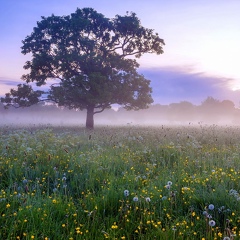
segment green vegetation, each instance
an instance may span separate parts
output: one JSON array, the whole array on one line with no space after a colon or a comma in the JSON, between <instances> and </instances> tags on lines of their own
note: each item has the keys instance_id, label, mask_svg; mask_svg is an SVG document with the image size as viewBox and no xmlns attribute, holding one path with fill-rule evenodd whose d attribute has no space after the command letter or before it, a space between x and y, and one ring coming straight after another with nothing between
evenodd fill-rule
<instances>
[{"instance_id":1,"label":"green vegetation","mask_svg":"<svg viewBox=\"0 0 240 240\"><path fill-rule=\"evenodd\" d=\"M88 131L84 129L66 128L65 129L44 127L23 129L5 128L0 128L0 215L0 239L107 239L198 239L240 239L240 128L197 125L196 127L190 126L143 128L130 126L119 128L98 128L93 131Z\"/></svg>"}]
</instances>

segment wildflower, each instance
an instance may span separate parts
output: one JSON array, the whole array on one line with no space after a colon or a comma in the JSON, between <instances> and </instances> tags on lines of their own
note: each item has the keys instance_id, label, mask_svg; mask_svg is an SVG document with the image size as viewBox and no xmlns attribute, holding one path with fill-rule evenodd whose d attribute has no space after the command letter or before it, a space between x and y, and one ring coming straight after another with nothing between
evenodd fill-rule
<instances>
[{"instance_id":1,"label":"wildflower","mask_svg":"<svg viewBox=\"0 0 240 240\"><path fill-rule=\"evenodd\" d=\"M213 227L217 224L216 223L214 220L210 220L209 222L209 226Z\"/></svg>"},{"instance_id":2,"label":"wildflower","mask_svg":"<svg viewBox=\"0 0 240 240\"><path fill-rule=\"evenodd\" d=\"M6 208L9 208L10 206L9 202L6 206Z\"/></svg>"},{"instance_id":3,"label":"wildflower","mask_svg":"<svg viewBox=\"0 0 240 240\"><path fill-rule=\"evenodd\" d=\"M22 182L24 183L22 184L27 184L28 182L27 178L26 180L25 178Z\"/></svg>"},{"instance_id":4,"label":"wildflower","mask_svg":"<svg viewBox=\"0 0 240 240\"><path fill-rule=\"evenodd\" d=\"M150 197L147 197L145 198L146 202L150 202L151 201Z\"/></svg>"},{"instance_id":5,"label":"wildflower","mask_svg":"<svg viewBox=\"0 0 240 240\"><path fill-rule=\"evenodd\" d=\"M167 185L171 186L173 184L171 183L173 182L169 181L168 180Z\"/></svg>"},{"instance_id":6,"label":"wildflower","mask_svg":"<svg viewBox=\"0 0 240 240\"><path fill-rule=\"evenodd\" d=\"M169 190L171 187L171 185L166 185L165 188Z\"/></svg>"},{"instance_id":7,"label":"wildflower","mask_svg":"<svg viewBox=\"0 0 240 240\"><path fill-rule=\"evenodd\" d=\"M224 237L223 240L230 240L230 237Z\"/></svg>"},{"instance_id":8,"label":"wildflower","mask_svg":"<svg viewBox=\"0 0 240 240\"><path fill-rule=\"evenodd\" d=\"M117 229L119 227L115 224L117 223L115 221L114 224L110 227L113 229Z\"/></svg>"},{"instance_id":9,"label":"wildflower","mask_svg":"<svg viewBox=\"0 0 240 240\"><path fill-rule=\"evenodd\" d=\"M213 210L214 209L214 205L212 204L211 203L208 207L209 210Z\"/></svg>"},{"instance_id":10,"label":"wildflower","mask_svg":"<svg viewBox=\"0 0 240 240\"><path fill-rule=\"evenodd\" d=\"M220 206L222 207L218 208L218 212L220 213L221 212L225 209L225 206Z\"/></svg>"},{"instance_id":11,"label":"wildflower","mask_svg":"<svg viewBox=\"0 0 240 240\"><path fill-rule=\"evenodd\" d=\"M124 190L124 196L127 197L129 196L129 190Z\"/></svg>"},{"instance_id":12,"label":"wildflower","mask_svg":"<svg viewBox=\"0 0 240 240\"><path fill-rule=\"evenodd\" d=\"M136 195L133 199L134 202L137 202L138 201L138 197Z\"/></svg>"}]
</instances>

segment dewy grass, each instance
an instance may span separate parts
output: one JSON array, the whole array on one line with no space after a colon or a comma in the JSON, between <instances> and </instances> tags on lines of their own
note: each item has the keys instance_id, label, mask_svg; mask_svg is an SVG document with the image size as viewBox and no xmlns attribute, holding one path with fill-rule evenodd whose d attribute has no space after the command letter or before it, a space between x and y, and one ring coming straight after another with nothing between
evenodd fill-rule
<instances>
[{"instance_id":1,"label":"dewy grass","mask_svg":"<svg viewBox=\"0 0 240 240\"><path fill-rule=\"evenodd\" d=\"M194 127L190 126L172 127L165 126L144 128L138 127L99 128L93 131L70 128L66 129L45 127L22 129L2 128L0 142L0 227L0 239L7 239L115 239L213 239L240 239L240 129L231 127L207 126L200 125Z\"/></svg>"}]
</instances>

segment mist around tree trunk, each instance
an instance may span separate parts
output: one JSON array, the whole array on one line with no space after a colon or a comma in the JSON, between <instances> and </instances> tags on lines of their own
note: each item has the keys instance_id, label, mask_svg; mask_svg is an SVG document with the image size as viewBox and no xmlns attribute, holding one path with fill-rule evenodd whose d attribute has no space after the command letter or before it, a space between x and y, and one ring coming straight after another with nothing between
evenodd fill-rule
<instances>
[{"instance_id":1,"label":"mist around tree trunk","mask_svg":"<svg viewBox=\"0 0 240 240\"><path fill-rule=\"evenodd\" d=\"M93 112L89 110L88 113L86 110L82 111L70 110L66 108L60 108L55 105L36 104L28 108L16 108L4 109L3 105L0 105L0 125L15 125L19 126L40 125L72 126L86 127L85 126L87 122L90 129L93 125L97 126L108 125L114 126L127 125L145 125L153 126L165 124L173 125L190 124L207 124L230 125L240 125L240 110L234 106L234 103L229 100L220 101L211 97L207 97L200 105L195 105L189 102L184 101L167 105L156 104L152 105L147 109L135 111L128 111L120 107L118 110L108 109L101 113L95 114L93 120Z\"/></svg>"}]
</instances>

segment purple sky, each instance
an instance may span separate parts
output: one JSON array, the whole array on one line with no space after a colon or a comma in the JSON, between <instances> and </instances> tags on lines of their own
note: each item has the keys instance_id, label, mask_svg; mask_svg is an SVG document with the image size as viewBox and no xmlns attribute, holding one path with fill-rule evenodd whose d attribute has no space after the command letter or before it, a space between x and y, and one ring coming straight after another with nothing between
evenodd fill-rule
<instances>
[{"instance_id":1,"label":"purple sky","mask_svg":"<svg viewBox=\"0 0 240 240\"><path fill-rule=\"evenodd\" d=\"M117 14L124 15L128 10L136 13L144 27L153 28L165 40L164 55L146 55L139 59L140 65L139 72L143 73L146 78L150 79L155 103L167 104L186 100L198 105L209 96L222 100L227 99L234 101L235 105L239 107L240 95L240 69L239 65L240 59L240 49L239 45L240 39L240 0L195 0L167 0L124 0L120 1L104 0L90 0L86 1L74 0L53 0L49 1L35 0L9 0L0 2L0 27L1 31L0 44L0 96L2 96L18 83L23 83L20 79L22 74L26 73L23 67L25 61L30 60L30 56L21 55L21 41L30 34L41 16L58 15L67 15L75 11L77 7L91 7L108 17L113 17Z\"/></svg>"}]
</instances>

